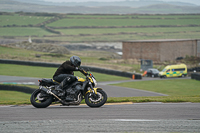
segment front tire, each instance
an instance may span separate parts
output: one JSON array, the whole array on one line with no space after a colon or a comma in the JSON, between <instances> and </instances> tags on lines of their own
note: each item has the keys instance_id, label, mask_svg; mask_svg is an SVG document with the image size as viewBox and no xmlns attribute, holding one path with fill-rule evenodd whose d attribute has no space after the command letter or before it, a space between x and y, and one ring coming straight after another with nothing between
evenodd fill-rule
<instances>
[{"instance_id":1,"label":"front tire","mask_svg":"<svg viewBox=\"0 0 200 133\"><path fill-rule=\"evenodd\" d=\"M44 97L40 97L41 95L45 93L45 92L39 89L38 89L34 91L31 96L30 100L32 105L37 108L45 108L49 106L52 102L53 101L53 97L54 96L50 95L45 94L48 95Z\"/></svg>"},{"instance_id":2,"label":"front tire","mask_svg":"<svg viewBox=\"0 0 200 133\"><path fill-rule=\"evenodd\" d=\"M106 103L107 99L107 95L103 90L99 89L97 89L97 96L94 96L93 93L87 93L85 97L85 103L90 107L100 107Z\"/></svg>"}]
</instances>

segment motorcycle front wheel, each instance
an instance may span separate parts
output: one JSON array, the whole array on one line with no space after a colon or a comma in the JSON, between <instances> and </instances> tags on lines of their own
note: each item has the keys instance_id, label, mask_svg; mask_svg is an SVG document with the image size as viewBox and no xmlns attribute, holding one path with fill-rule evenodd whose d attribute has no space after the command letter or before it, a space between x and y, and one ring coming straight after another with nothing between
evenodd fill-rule
<instances>
[{"instance_id":1,"label":"motorcycle front wheel","mask_svg":"<svg viewBox=\"0 0 200 133\"><path fill-rule=\"evenodd\" d=\"M39 89L38 89L34 91L31 96L30 100L32 105L37 108L45 108L49 106L52 102L53 100L53 96L51 95L46 94L45 92Z\"/></svg>"},{"instance_id":2,"label":"motorcycle front wheel","mask_svg":"<svg viewBox=\"0 0 200 133\"><path fill-rule=\"evenodd\" d=\"M87 93L85 97L85 103L90 107L100 107L106 103L107 99L107 95L103 90L99 89L97 89L97 94L91 93Z\"/></svg>"}]
</instances>

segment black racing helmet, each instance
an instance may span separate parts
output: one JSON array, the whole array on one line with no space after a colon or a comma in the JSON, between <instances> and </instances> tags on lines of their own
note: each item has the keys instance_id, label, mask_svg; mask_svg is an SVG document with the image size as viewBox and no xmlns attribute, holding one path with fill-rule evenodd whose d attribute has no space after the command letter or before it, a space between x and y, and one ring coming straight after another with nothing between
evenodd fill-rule
<instances>
[{"instance_id":1,"label":"black racing helmet","mask_svg":"<svg viewBox=\"0 0 200 133\"><path fill-rule=\"evenodd\" d=\"M73 56L69 58L71 59L70 60L73 66L74 65L76 67L80 67L81 63L81 59L77 56Z\"/></svg>"}]
</instances>

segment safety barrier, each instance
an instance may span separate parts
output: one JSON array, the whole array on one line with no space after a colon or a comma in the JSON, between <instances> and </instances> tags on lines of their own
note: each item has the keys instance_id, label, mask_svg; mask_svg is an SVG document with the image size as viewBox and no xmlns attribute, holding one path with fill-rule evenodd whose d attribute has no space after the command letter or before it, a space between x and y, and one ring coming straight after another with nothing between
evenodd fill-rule
<instances>
[{"instance_id":1,"label":"safety barrier","mask_svg":"<svg viewBox=\"0 0 200 133\"><path fill-rule=\"evenodd\" d=\"M195 72L200 72L200 67L195 67L193 68L188 68L187 70L188 72L192 72L197 71Z\"/></svg>"},{"instance_id":2,"label":"safety barrier","mask_svg":"<svg viewBox=\"0 0 200 133\"><path fill-rule=\"evenodd\" d=\"M86 70L89 69L91 71L101 73L112 75L120 76L125 77L132 78L132 80L134 76L134 79L142 79L142 78L141 74L135 74L127 72L125 72L114 70L100 68L87 66L80 66ZM37 62L28 61L14 60L10 60L0 59L0 63L11 64L25 65L34 66L52 67L54 67L58 68L61 64L55 63Z\"/></svg>"},{"instance_id":3,"label":"safety barrier","mask_svg":"<svg viewBox=\"0 0 200 133\"><path fill-rule=\"evenodd\" d=\"M191 79L193 79L200 80L200 73L192 73L191 75Z\"/></svg>"},{"instance_id":4,"label":"safety barrier","mask_svg":"<svg viewBox=\"0 0 200 133\"><path fill-rule=\"evenodd\" d=\"M31 94L32 94L32 92L36 89L34 89L27 87L12 85L1 85L0 83L0 90L4 90L9 91L7 90L12 91L17 91L26 93Z\"/></svg>"}]
</instances>

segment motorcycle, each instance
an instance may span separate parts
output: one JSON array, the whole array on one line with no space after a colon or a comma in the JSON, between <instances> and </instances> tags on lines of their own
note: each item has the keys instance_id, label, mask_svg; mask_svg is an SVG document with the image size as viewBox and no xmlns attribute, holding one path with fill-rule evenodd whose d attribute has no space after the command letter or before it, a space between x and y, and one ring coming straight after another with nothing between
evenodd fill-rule
<instances>
[{"instance_id":1,"label":"motorcycle","mask_svg":"<svg viewBox=\"0 0 200 133\"><path fill-rule=\"evenodd\" d=\"M85 103L90 107L100 107L106 103L107 99L107 94L101 89L103 88L94 88L97 84L97 82L93 74L80 68L82 70L80 71L86 78L86 79L78 77L77 76L77 81L74 82L63 87L64 95L60 95L60 92L54 89L59 85L59 83L51 79L44 79L38 80L39 82L39 89L35 90L32 94L30 100L32 105L37 108L45 108L52 104L53 102L57 103L61 103L63 106L76 105L80 105L81 101L85 98ZM69 97L74 100L68 100Z\"/></svg>"}]
</instances>

